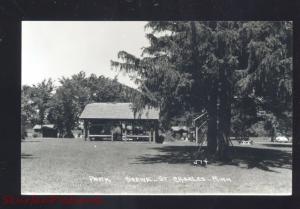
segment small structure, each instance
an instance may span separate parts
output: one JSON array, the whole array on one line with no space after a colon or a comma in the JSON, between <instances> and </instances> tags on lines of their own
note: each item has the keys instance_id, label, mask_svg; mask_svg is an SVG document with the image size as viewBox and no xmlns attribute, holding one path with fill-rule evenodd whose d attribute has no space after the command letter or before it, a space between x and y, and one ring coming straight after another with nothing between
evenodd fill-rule
<instances>
[{"instance_id":1,"label":"small structure","mask_svg":"<svg viewBox=\"0 0 300 209\"><path fill-rule=\"evenodd\" d=\"M204 132L200 130L204 129L202 128L207 125L208 121L208 116L207 112L202 113L200 116L199 116L193 119L193 125L195 128L195 140L198 145L200 141L204 142L203 140L199 140L199 129L202 133L202 137L204 133Z\"/></svg>"},{"instance_id":2,"label":"small structure","mask_svg":"<svg viewBox=\"0 0 300 209\"><path fill-rule=\"evenodd\" d=\"M52 137L56 138L57 136L57 130L53 124L46 124L42 125L35 125L33 128L33 136L38 137Z\"/></svg>"},{"instance_id":3,"label":"small structure","mask_svg":"<svg viewBox=\"0 0 300 209\"><path fill-rule=\"evenodd\" d=\"M31 128L27 128L25 131L25 137L32 138L34 133L34 130Z\"/></svg>"},{"instance_id":4,"label":"small structure","mask_svg":"<svg viewBox=\"0 0 300 209\"><path fill-rule=\"evenodd\" d=\"M172 126L171 129L173 137L176 137L174 138L178 139L188 140L188 127L186 126Z\"/></svg>"},{"instance_id":5,"label":"small structure","mask_svg":"<svg viewBox=\"0 0 300 209\"><path fill-rule=\"evenodd\" d=\"M139 112L135 111L131 103L94 103L86 105L80 117L84 122L84 135L85 139L106 138L112 141L119 140L147 140L155 142L158 138L158 128L159 110L150 107L146 108Z\"/></svg>"}]
</instances>

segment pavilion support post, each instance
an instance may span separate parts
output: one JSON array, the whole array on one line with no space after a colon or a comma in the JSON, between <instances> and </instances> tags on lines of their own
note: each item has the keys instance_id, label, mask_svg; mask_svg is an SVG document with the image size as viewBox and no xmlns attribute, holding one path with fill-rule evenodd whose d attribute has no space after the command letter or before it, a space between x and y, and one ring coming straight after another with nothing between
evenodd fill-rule
<instances>
[{"instance_id":1,"label":"pavilion support post","mask_svg":"<svg viewBox=\"0 0 300 209\"><path fill-rule=\"evenodd\" d=\"M89 137L90 133L90 122L87 122L87 139L91 140L90 139Z\"/></svg>"},{"instance_id":2,"label":"pavilion support post","mask_svg":"<svg viewBox=\"0 0 300 209\"><path fill-rule=\"evenodd\" d=\"M87 138L86 134L87 136L86 131L86 122L84 119L83 124L83 136L85 141Z\"/></svg>"},{"instance_id":3,"label":"pavilion support post","mask_svg":"<svg viewBox=\"0 0 300 209\"><path fill-rule=\"evenodd\" d=\"M156 120L154 123L154 131L153 138L154 144L158 139L158 123Z\"/></svg>"},{"instance_id":4,"label":"pavilion support post","mask_svg":"<svg viewBox=\"0 0 300 209\"><path fill-rule=\"evenodd\" d=\"M196 125L196 129L195 132L196 130L195 135L196 141L195 139L197 145L198 143L198 127Z\"/></svg>"},{"instance_id":5,"label":"pavilion support post","mask_svg":"<svg viewBox=\"0 0 300 209\"><path fill-rule=\"evenodd\" d=\"M86 141L88 138L88 121L84 120L84 137Z\"/></svg>"},{"instance_id":6,"label":"pavilion support post","mask_svg":"<svg viewBox=\"0 0 300 209\"><path fill-rule=\"evenodd\" d=\"M111 131L111 141L113 141L113 134L114 136L113 132L114 134L114 129L112 125L111 128L112 126Z\"/></svg>"},{"instance_id":7,"label":"pavilion support post","mask_svg":"<svg viewBox=\"0 0 300 209\"><path fill-rule=\"evenodd\" d=\"M134 136L135 132L135 121L134 119L131 123L132 129L132 133Z\"/></svg>"},{"instance_id":8,"label":"pavilion support post","mask_svg":"<svg viewBox=\"0 0 300 209\"><path fill-rule=\"evenodd\" d=\"M150 128L149 133L149 143L151 143L152 137L152 128Z\"/></svg>"},{"instance_id":9,"label":"pavilion support post","mask_svg":"<svg viewBox=\"0 0 300 209\"><path fill-rule=\"evenodd\" d=\"M150 134L151 138L151 141L153 144L154 140L154 128L152 126L151 128Z\"/></svg>"},{"instance_id":10,"label":"pavilion support post","mask_svg":"<svg viewBox=\"0 0 300 209\"><path fill-rule=\"evenodd\" d=\"M119 125L121 129L121 142L123 139L123 135L124 133L123 128L123 124L121 120L119 124Z\"/></svg>"}]
</instances>

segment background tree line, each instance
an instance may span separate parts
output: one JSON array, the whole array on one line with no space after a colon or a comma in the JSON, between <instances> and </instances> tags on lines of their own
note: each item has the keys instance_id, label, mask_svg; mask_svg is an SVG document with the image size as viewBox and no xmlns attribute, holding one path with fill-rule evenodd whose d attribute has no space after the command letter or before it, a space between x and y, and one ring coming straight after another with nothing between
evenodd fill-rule
<instances>
[{"instance_id":1,"label":"background tree line","mask_svg":"<svg viewBox=\"0 0 300 209\"><path fill-rule=\"evenodd\" d=\"M133 77L138 87L137 91L118 83L116 79L113 80L93 75L87 78L83 71L69 78L61 78L59 87L54 87L51 80L45 81L33 87L23 86L22 93L22 120L33 124L54 123L62 135L70 136L72 129L78 126L78 117L85 105L91 102L133 102L136 109L140 109L148 105L160 108L161 129L167 129L173 124L179 121L189 121L194 117L203 113L207 113L208 119L207 124L208 154L222 158L226 155L226 149L229 143L229 137L233 134L255 134L256 130L262 127L266 129L277 129L290 135L292 126L292 43L293 27L291 22L285 21L268 22L238 21L151 21L144 27L148 30L145 34L149 41L150 45L144 47L141 57L136 57L125 51L120 51L118 55L119 61L111 61L112 67L124 72ZM262 116L257 113L262 110L267 113Z\"/></svg>"},{"instance_id":2,"label":"background tree line","mask_svg":"<svg viewBox=\"0 0 300 209\"><path fill-rule=\"evenodd\" d=\"M62 77L59 81L59 86L55 86L51 79L45 80L33 86L23 85L22 88L21 110L22 132L23 134L26 127L32 127L37 124L45 124L47 123L54 124L58 130L60 136L68 137L72 137L72 130L79 127L79 123L78 119L86 104L96 102L131 102L137 93L138 94L137 90L121 84L116 79L111 79L93 74L91 74L88 78L83 71L74 75L69 78Z\"/></svg>"}]
</instances>

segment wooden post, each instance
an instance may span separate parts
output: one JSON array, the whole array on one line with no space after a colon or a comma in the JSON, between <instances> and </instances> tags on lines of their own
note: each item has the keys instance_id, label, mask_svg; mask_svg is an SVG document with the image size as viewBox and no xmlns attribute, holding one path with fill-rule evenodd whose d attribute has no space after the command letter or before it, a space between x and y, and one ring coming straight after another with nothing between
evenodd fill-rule
<instances>
[{"instance_id":1,"label":"wooden post","mask_svg":"<svg viewBox=\"0 0 300 209\"><path fill-rule=\"evenodd\" d=\"M158 126L157 121L154 121L154 130L153 139L154 143L157 141L159 136L158 135Z\"/></svg>"},{"instance_id":2,"label":"wooden post","mask_svg":"<svg viewBox=\"0 0 300 209\"><path fill-rule=\"evenodd\" d=\"M152 133L152 131L150 127L149 134L149 143L151 143Z\"/></svg>"},{"instance_id":3,"label":"wooden post","mask_svg":"<svg viewBox=\"0 0 300 209\"><path fill-rule=\"evenodd\" d=\"M121 141L123 141L123 124L121 120L119 123L119 124L121 132Z\"/></svg>"},{"instance_id":4,"label":"wooden post","mask_svg":"<svg viewBox=\"0 0 300 209\"><path fill-rule=\"evenodd\" d=\"M198 143L198 127L196 125L196 131L195 135L196 141L195 139L197 145Z\"/></svg>"},{"instance_id":5,"label":"wooden post","mask_svg":"<svg viewBox=\"0 0 300 209\"><path fill-rule=\"evenodd\" d=\"M134 119L131 123L132 127L132 135L135 135L134 131L135 129L135 123Z\"/></svg>"},{"instance_id":6,"label":"wooden post","mask_svg":"<svg viewBox=\"0 0 300 209\"><path fill-rule=\"evenodd\" d=\"M111 124L112 129L111 127L111 141L113 141L113 137L114 129L112 125Z\"/></svg>"},{"instance_id":7,"label":"wooden post","mask_svg":"<svg viewBox=\"0 0 300 209\"><path fill-rule=\"evenodd\" d=\"M151 141L153 144L154 140L154 128L152 126L151 131Z\"/></svg>"},{"instance_id":8,"label":"wooden post","mask_svg":"<svg viewBox=\"0 0 300 209\"><path fill-rule=\"evenodd\" d=\"M87 139L91 139L89 137L90 132L89 128L90 130L90 122L87 122Z\"/></svg>"},{"instance_id":9,"label":"wooden post","mask_svg":"<svg viewBox=\"0 0 300 209\"><path fill-rule=\"evenodd\" d=\"M87 140L87 124L85 119L84 122L84 139Z\"/></svg>"},{"instance_id":10,"label":"wooden post","mask_svg":"<svg viewBox=\"0 0 300 209\"><path fill-rule=\"evenodd\" d=\"M85 120L84 121L84 134L85 140L88 140L89 138L89 121Z\"/></svg>"}]
</instances>

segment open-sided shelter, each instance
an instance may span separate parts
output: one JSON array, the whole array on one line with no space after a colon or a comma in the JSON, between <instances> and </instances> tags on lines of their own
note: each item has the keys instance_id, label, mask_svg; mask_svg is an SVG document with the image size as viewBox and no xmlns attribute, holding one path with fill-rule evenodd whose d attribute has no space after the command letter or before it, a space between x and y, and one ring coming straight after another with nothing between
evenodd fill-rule
<instances>
[{"instance_id":1,"label":"open-sided shelter","mask_svg":"<svg viewBox=\"0 0 300 209\"><path fill-rule=\"evenodd\" d=\"M39 137L47 137L56 138L57 136L57 130L53 124L48 124L38 125L38 124L33 127L34 134L33 132L33 134Z\"/></svg>"},{"instance_id":2,"label":"open-sided shelter","mask_svg":"<svg viewBox=\"0 0 300 209\"><path fill-rule=\"evenodd\" d=\"M173 137L177 138L178 139L187 139L188 132L189 130L187 126L172 126L171 129Z\"/></svg>"},{"instance_id":3,"label":"open-sided shelter","mask_svg":"<svg viewBox=\"0 0 300 209\"><path fill-rule=\"evenodd\" d=\"M134 109L131 103L92 103L87 105L80 116L80 117L84 122L84 133L85 139L108 138L113 141L116 140L147 140L155 142L158 138L158 127L159 111L160 110L148 107L138 112Z\"/></svg>"}]
</instances>

